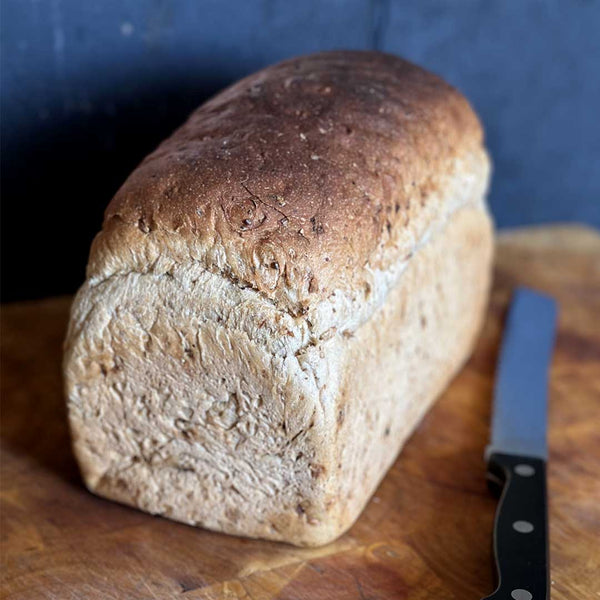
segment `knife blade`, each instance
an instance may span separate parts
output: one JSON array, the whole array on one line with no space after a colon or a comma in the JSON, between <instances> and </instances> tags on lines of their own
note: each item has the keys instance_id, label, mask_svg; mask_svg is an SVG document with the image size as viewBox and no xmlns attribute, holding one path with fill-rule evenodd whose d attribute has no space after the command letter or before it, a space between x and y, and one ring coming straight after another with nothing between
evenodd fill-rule
<instances>
[{"instance_id":1,"label":"knife blade","mask_svg":"<svg viewBox=\"0 0 600 600\"><path fill-rule=\"evenodd\" d=\"M494 394L491 441L485 452L488 480L491 489L500 495L494 525L493 545L496 569L497 585L495 592L483 600L547 600L549 596L549 572L547 498L546 490L548 373L554 344L557 315L556 302L551 298L525 288L518 288L515 293L509 312L499 358Z\"/></svg>"}]
</instances>

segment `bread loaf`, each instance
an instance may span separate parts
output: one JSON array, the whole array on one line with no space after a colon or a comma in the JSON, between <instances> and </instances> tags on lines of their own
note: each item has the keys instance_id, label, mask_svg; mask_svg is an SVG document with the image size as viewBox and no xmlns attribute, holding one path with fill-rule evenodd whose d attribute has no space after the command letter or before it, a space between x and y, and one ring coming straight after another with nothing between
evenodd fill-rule
<instances>
[{"instance_id":1,"label":"bread loaf","mask_svg":"<svg viewBox=\"0 0 600 600\"><path fill-rule=\"evenodd\" d=\"M298 545L320 545L335 539L353 524L417 423L467 358L482 319L489 286L493 232L485 202L489 165L478 120L465 98L439 78L399 58L378 53L338 51L298 58L269 67L236 83L200 107L132 173L107 208L102 229L92 244L86 281L75 298L65 347L64 372L74 450L88 488L100 495L172 519L232 534L286 541Z\"/></svg>"}]
</instances>

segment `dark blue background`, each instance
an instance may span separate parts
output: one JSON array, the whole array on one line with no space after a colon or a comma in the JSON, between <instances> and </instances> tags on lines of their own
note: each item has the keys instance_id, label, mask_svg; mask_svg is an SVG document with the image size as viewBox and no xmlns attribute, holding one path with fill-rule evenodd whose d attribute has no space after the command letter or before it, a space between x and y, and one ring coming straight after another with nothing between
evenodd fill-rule
<instances>
[{"instance_id":1,"label":"dark blue background","mask_svg":"<svg viewBox=\"0 0 600 600\"><path fill-rule=\"evenodd\" d=\"M200 102L233 79L288 56L334 48L374 48L400 54L442 75L470 98L483 119L495 167L490 203L500 227L554 221L584 221L600 226L600 1L592 0L425 0L410 2L386 0L3 0L1 20L3 253L4 300L73 291L81 280L91 238L100 226L103 208L131 169Z\"/></svg>"}]
</instances>

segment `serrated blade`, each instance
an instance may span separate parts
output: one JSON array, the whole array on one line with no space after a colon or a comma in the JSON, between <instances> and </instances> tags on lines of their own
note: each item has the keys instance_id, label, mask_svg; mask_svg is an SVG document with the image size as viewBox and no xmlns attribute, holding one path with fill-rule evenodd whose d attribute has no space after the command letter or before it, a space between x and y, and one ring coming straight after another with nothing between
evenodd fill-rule
<instances>
[{"instance_id":1,"label":"serrated blade","mask_svg":"<svg viewBox=\"0 0 600 600\"><path fill-rule=\"evenodd\" d=\"M557 314L556 302L552 298L525 288L518 288L514 295L507 321L498 364L494 394L491 443L486 450L486 458L496 452L547 459L547 411L548 377L555 337Z\"/></svg>"}]
</instances>

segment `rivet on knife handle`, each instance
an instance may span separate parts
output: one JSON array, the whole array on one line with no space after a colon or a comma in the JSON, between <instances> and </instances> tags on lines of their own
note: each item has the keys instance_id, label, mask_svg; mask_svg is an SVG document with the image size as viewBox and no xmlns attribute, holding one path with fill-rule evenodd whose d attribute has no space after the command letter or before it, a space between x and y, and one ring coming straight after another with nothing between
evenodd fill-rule
<instances>
[{"instance_id":1,"label":"rivet on knife handle","mask_svg":"<svg viewBox=\"0 0 600 600\"><path fill-rule=\"evenodd\" d=\"M495 387L491 442L486 451L489 485L500 494L494 527L494 552L498 584L496 591L484 600L549 600L549 558L546 477L547 446L546 442L548 373L554 342L556 322L556 304L551 298L523 288L516 291L509 314L501 350Z\"/></svg>"}]
</instances>

